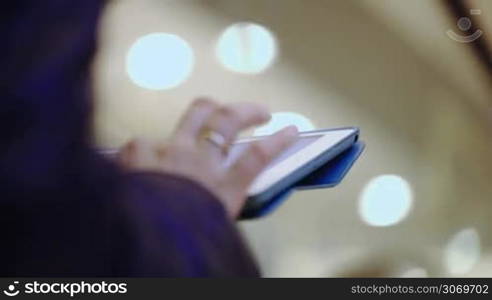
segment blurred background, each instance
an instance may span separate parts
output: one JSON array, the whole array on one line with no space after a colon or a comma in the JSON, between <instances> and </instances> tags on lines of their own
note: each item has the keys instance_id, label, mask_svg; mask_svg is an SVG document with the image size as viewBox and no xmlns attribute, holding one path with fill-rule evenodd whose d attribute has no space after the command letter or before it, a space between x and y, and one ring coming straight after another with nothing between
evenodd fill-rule
<instances>
[{"instance_id":1,"label":"blurred background","mask_svg":"<svg viewBox=\"0 0 492 300\"><path fill-rule=\"evenodd\" d=\"M332 189L297 192L276 211L266 218L240 223L240 227L254 252L265 276L288 277L387 276L492 276L492 71L488 49L492 24L492 5L491 1L392 0L114 0L109 2L101 27L99 54L94 64L97 103L96 124L97 143L102 147L116 147L136 136L165 139L186 107L197 96L209 96L225 102L252 101L267 104L274 113L271 123L246 134L265 134L294 123L302 130L357 125L367 146L366 151L339 187Z\"/></svg>"}]
</instances>

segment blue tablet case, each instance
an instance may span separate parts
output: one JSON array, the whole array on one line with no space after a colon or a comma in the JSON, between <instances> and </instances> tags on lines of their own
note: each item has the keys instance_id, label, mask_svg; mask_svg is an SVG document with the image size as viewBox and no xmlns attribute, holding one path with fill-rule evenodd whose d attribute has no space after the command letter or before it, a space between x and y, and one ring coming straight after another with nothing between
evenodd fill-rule
<instances>
[{"instance_id":1,"label":"blue tablet case","mask_svg":"<svg viewBox=\"0 0 492 300\"><path fill-rule=\"evenodd\" d=\"M355 144L303 179L280 193L271 200L267 202L259 208L249 209L243 210L239 219L250 219L265 216L271 212L285 200L289 197L292 192L299 190L325 188L330 188L339 184L351 168L357 159L359 158L365 147L364 143L358 140Z\"/></svg>"}]
</instances>

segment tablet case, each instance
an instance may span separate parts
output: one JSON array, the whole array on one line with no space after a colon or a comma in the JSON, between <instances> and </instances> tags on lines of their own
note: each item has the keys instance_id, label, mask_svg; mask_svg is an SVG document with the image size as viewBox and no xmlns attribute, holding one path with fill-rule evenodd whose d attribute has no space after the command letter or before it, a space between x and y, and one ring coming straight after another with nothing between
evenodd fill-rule
<instances>
[{"instance_id":1,"label":"tablet case","mask_svg":"<svg viewBox=\"0 0 492 300\"><path fill-rule=\"evenodd\" d=\"M251 219L265 216L271 212L285 200L289 197L292 192L299 190L326 188L334 187L339 184L351 168L355 162L360 156L366 145L361 141L357 141L354 145L303 179L280 193L271 200L267 202L259 208L250 209L252 208L243 210L240 216L240 219Z\"/></svg>"}]
</instances>

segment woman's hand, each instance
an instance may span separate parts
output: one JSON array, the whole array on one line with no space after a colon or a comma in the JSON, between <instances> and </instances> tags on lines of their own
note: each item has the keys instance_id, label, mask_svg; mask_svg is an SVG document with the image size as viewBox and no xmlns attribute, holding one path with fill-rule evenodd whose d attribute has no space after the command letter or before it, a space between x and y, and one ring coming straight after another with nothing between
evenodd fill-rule
<instances>
[{"instance_id":1,"label":"woman's hand","mask_svg":"<svg viewBox=\"0 0 492 300\"><path fill-rule=\"evenodd\" d=\"M288 127L265 139L251 143L249 147L232 166L225 166L224 161L226 157L227 146L234 142L239 132L247 128L267 122L270 118L268 111L259 105L248 103L240 103L221 105L213 101L205 99L199 99L192 104L181 120L174 134L166 145L159 143L143 140L134 140L125 145L120 154L120 160L128 169L153 170L176 174L190 178L199 182L215 194L224 206L230 217L237 218L246 200L248 188L259 173L278 155L295 141L298 134L295 127Z\"/></svg>"}]
</instances>

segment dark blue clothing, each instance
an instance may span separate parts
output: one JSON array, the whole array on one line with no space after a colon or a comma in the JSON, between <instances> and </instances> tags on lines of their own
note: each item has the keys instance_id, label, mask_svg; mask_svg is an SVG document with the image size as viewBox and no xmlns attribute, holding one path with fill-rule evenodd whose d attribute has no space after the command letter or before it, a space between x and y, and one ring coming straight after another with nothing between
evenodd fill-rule
<instances>
[{"instance_id":1,"label":"dark blue clothing","mask_svg":"<svg viewBox=\"0 0 492 300\"><path fill-rule=\"evenodd\" d=\"M2 41L0 52L0 233L2 240L0 251L0 276L109 276L258 276L258 271L233 223L226 217L223 207L208 191L193 181L167 174L145 173L126 174L115 165L93 152L91 123L92 101L90 65L96 48L97 24L104 0L17 0L0 2L0 34Z\"/></svg>"}]
</instances>

